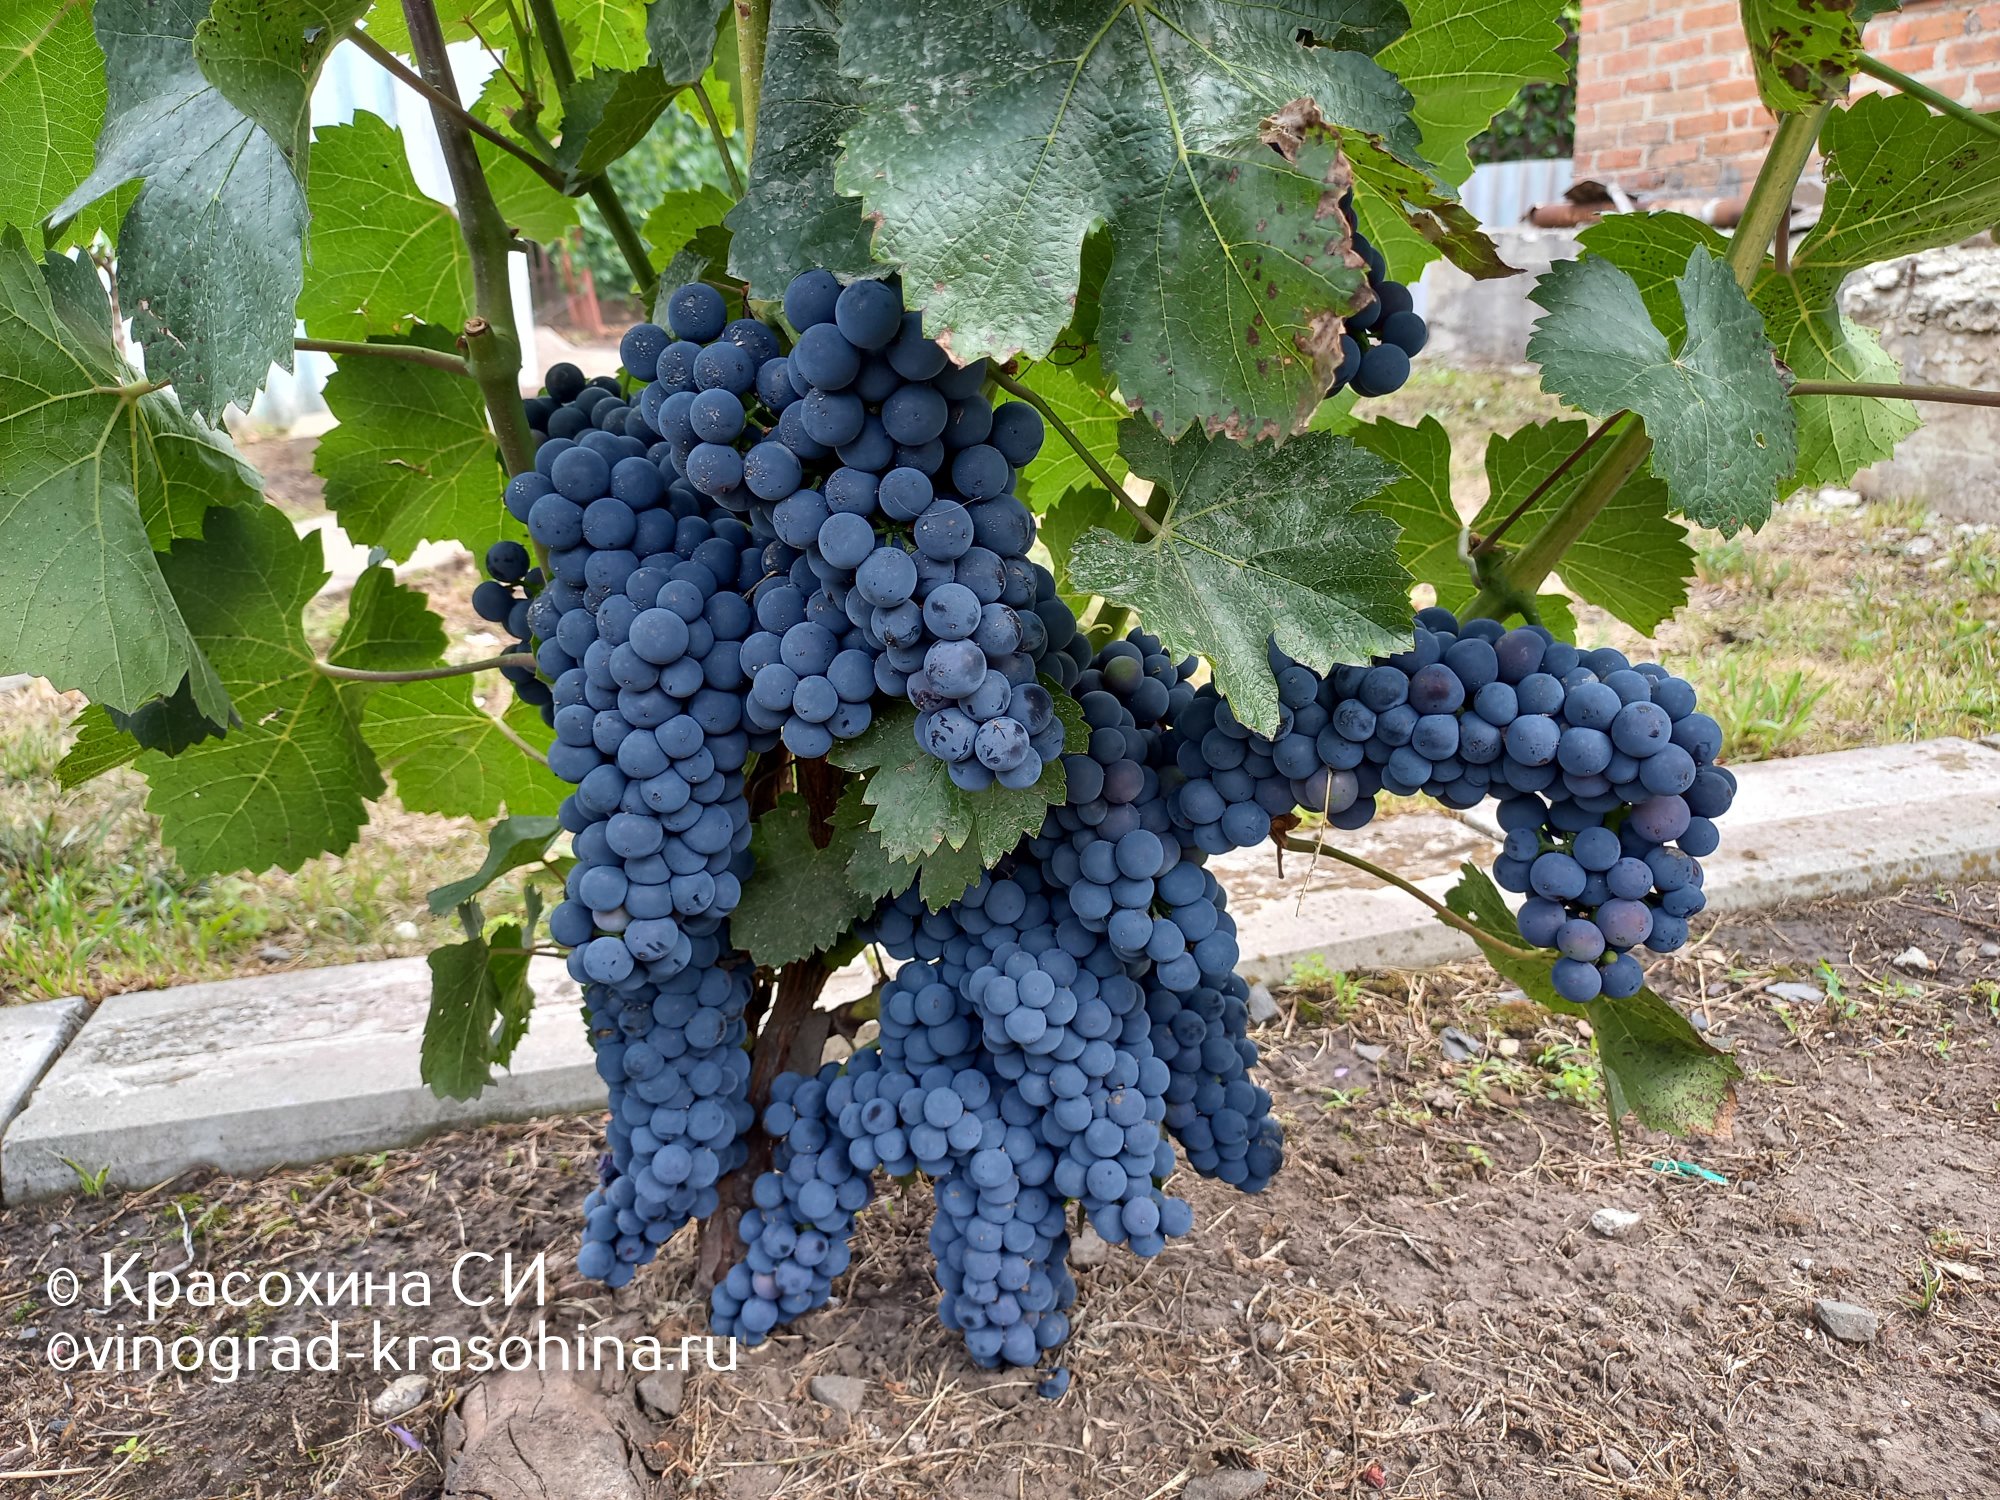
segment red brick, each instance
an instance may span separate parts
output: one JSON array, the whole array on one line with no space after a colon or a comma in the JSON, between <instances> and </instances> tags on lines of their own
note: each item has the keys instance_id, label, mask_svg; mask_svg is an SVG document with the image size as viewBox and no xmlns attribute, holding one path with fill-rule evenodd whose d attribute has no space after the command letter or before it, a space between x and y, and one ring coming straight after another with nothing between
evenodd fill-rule
<instances>
[{"instance_id":1,"label":"red brick","mask_svg":"<svg viewBox=\"0 0 2000 1500\"><path fill-rule=\"evenodd\" d=\"M1988 64L2000 59L2000 33L1986 33L1946 43L1941 50L1941 62L1948 67L1967 68Z\"/></svg>"},{"instance_id":2,"label":"red brick","mask_svg":"<svg viewBox=\"0 0 2000 1500\"><path fill-rule=\"evenodd\" d=\"M1902 46L1925 42L1935 42L1965 35L1967 17L1962 7L1955 5L1946 5L1933 9L1918 10L1907 14L1891 28L1891 45Z\"/></svg>"},{"instance_id":3,"label":"red brick","mask_svg":"<svg viewBox=\"0 0 2000 1500\"><path fill-rule=\"evenodd\" d=\"M1726 112L1716 111L1706 111L1701 113L1686 115L1674 121L1672 127L1672 137L1677 142L1703 142L1721 134L1729 127Z\"/></svg>"},{"instance_id":4,"label":"red brick","mask_svg":"<svg viewBox=\"0 0 2000 1500\"><path fill-rule=\"evenodd\" d=\"M1735 4L1724 3L1696 6L1679 12L1680 27L1685 35L1711 31L1725 31L1736 37L1741 37L1739 11Z\"/></svg>"},{"instance_id":5,"label":"red brick","mask_svg":"<svg viewBox=\"0 0 2000 1500\"><path fill-rule=\"evenodd\" d=\"M1641 153L1635 149L1618 148L1593 152L1589 160L1592 170L1596 172L1615 172L1637 168L1641 162Z\"/></svg>"},{"instance_id":6,"label":"red brick","mask_svg":"<svg viewBox=\"0 0 2000 1500\"><path fill-rule=\"evenodd\" d=\"M1706 92L1710 102L1717 105L1745 104L1757 100L1759 96L1754 79L1746 73L1742 75L1721 79L1712 84Z\"/></svg>"},{"instance_id":7,"label":"red brick","mask_svg":"<svg viewBox=\"0 0 2000 1500\"><path fill-rule=\"evenodd\" d=\"M1678 89L1696 88L1728 77L1742 65L1720 56L1681 64L1673 71L1673 85Z\"/></svg>"},{"instance_id":8,"label":"red brick","mask_svg":"<svg viewBox=\"0 0 2000 1500\"><path fill-rule=\"evenodd\" d=\"M1643 21L1634 23L1626 29L1626 40L1628 45L1650 44L1654 45L1654 56L1658 58L1660 44L1677 35L1679 29L1675 18L1670 15L1655 15Z\"/></svg>"},{"instance_id":9,"label":"red brick","mask_svg":"<svg viewBox=\"0 0 2000 1500\"><path fill-rule=\"evenodd\" d=\"M1619 144L1642 147L1665 144L1669 140L1670 127L1666 121L1648 121L1623 127L1618 133Z\"/></svg>"}]
</instances>

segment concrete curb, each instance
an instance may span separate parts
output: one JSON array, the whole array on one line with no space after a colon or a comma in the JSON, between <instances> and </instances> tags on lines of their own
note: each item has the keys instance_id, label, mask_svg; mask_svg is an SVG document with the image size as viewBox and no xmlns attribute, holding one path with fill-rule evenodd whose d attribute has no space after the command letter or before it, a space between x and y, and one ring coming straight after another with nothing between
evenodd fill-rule
<instances>
[{"instance_id":1,"label":"concrete curb","mask_svg":"<svg viewBox=\"0 0 2000 1500\"><path fill-rule=\"evenodd\" d=\"M72 1190L77 1175L64 1158L120 1187L147 1186L201 1165L237 1172L405 1145L444 1127L603 1108L603 1089L575 1009L577 989L555 960L537 960L532 974L541 1011L508 1072L474 1102L439 1101L420 1083L418 1062L429 987L428 966L411 958L112 997L86 1018L84 1003L68 999L0 1011L0 1201L17 1202ZM2000 872L2000 743L1948 739L1742 767L1742 792L1725 825L1725 848L1706 862L1711 910L1738 910ZM1281 981L1309 957L1336 971L1423 967L1473 956L1474 945L1400 891L1336 884L1296 855L1279 871L1261 850L1217 862L1231 888L1246 976ZM1427 839L1430 869L1492 862L1496 828L1466 819ZM858 962L829 982L830 998L864 994L872 981ZM1415 883L1440 898L1457 876L1439 872Z\"/></svg>"}]
</instances>

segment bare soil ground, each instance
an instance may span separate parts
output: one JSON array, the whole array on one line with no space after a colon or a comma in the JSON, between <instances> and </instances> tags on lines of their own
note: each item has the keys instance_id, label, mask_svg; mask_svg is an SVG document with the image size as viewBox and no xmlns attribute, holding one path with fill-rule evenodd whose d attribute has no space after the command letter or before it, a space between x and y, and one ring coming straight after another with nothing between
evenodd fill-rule
<instances>
[{"instance_id":1,"label":"bare soil ground","mask_svg":"<svg viewBox=\"0 0 2000 1500\"><path fill-rule=\"evenodd\" d=\"M525 1332L539 1315L554 1329L679 1336L702 1327L687 1239L615 1297L556 1274L544 1310L458 1307L445 1287L463 1249L570 1257L598 1123L576 1117L446 1136L417 1149L238 1180L191 1177L127 1199L77 1197L0 1218L0 1495L10 1497L646 1497L1204 1497L1261 1493L1277 1496L1992 1497L2000 1488L2000 887L1990 883L1727 921L1656 972L1656 982L1735 1048L1747 1072L1733 1140L1682 1144L1632 1129L1614 1150L1577 1029L1521 1006L1483 967L1302 985L1263 1039L1289 1137L1287 1169L1261 1197L1178 1177L1198 1209L1196 1233L1147 1265L1120 1252L1082 1274L1066 1397L1040 1400L1029 1374L978 1372L931 1311L925 1191L896 1189L864 1215L839 1298L727 1372L699 1370L646 1406L632 1376L432 1376L424 1404L390 1423L367 1411L394 1371L207 1378L54 1372L48 1339L115 1321L45 1305L47 1273L139 1250L149 1266L431 1273L437 1305L364 1309L397 1333ZM320 1332L326 1313L178 1310L164 1321L173 1334ZM1814 1324L1821 1297L1866 1305L1881 1321L1872 1343L1838 1343ZM856 1410L832 1410L810 1393L822 1374L862 1381ZM1438 1033L1449 1023L1478 1042L1478 1056L1446 1062ZM1642 1215L1622 1239L1588 1227L1603 1206ZM1772 982L1816 985L1819 999L1774 997ZM1893 964L1912 945L1937 968Z\"/></svg>"}]
</instances>

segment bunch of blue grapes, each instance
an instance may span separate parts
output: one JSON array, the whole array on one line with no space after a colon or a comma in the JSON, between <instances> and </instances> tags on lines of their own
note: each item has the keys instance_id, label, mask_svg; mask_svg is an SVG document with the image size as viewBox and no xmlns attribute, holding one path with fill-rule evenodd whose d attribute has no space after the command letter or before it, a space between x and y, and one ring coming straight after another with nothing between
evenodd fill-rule
<instances>
[{"instance_id":1,"label":"bunch of blue grapes","mask_svg":"<svg viewBox=\"0 0 2000 1500\"><path fill-rule=\"evenodd\" d=\"M754 966L741 954L725 956L715 936L694 939L690 965L665 981L586 985L585 1004L600 1075L608 1086L611 1118L601 1185L586 1198L579 1272L615 1288L624 1284L682 1224L711 1215L718 1207L717 1181L747 1161L746 1133L756 1117L747 1097L750 1066L744 1015Z\"/></svg>"},{"instance_id":2,"label":"bunch of blue grapes","mask_svg":"<svg viewBox=\"0 0 2000 1500\"><path fill-rule=\"evenodd\" d=\"M786 1072L774 1079L761 1124L774 1146L771 1169L759 1175L752 1187L752 1205L739 1220L738 1231L745 1253L711 1292L712 1331L755 1347L778 1325L826 1304L833 1280L851 1264L851 1235L856 1214L871 1200L871 1167L852 1160L852 1140L842 1123L866 1074L863 1053L846 1066L828 1062L812 1077Z\"/></svg>"},{"instance_id":3,"label":"bunch of blue grapes","mask_svg":"<svg viewBox=\"0 0 2000 1500\"><path fill-rule=\"evenodd\" d=\"M533 597L541 591L545 580L524 546L512 540L502 540L489 547L484 560L487 578L475 586L470 600L477 616L500 627L511 639L503 654L531 655L534 651L529 620ZM532 667L510 664L499 669L520 699L540 711L545 721L552 722L554 714L553 692Z\"/></svg>"},{"instance_id":4,"label":"bunch of blue grapes","mask_svg":"<svg viewBox=\"0 0 2000 1500\"><path fill-rule=\"evenodd\" d=\"M1412 359L1426 346L1429 327L1415 309L1409 287L1388 277L1384 255L1358 230L1351 193L1341 199L1341 211L1353 226L1353 248L1366 264L1371 301L1343 319L1342 362L1327 394L1331 395L1350 385L1359 396L1384 397L1403 387L1410 375Z\"/></svg>"}]
</instances>

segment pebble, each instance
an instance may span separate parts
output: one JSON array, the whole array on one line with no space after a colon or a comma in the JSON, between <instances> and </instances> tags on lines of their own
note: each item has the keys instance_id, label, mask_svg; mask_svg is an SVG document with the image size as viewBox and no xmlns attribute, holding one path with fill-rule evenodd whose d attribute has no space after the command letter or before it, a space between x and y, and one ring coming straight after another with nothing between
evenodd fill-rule
<instances>
[{"instance_id":1,"label":"pebble","mask_svg":"<svg viewBox=\"0 0 2000 1500\"><path fill-rule=\"evenodd\" d=\"M1389 1051L1386 1045L1362 1043L1355 1043L1352 1049L1356 1055L1371 1063L1380 1063Z\"/></svg>"},{"instance_id":2,"label":"pebble","mask_svg":"<svg viewBox=\"0 0 2000 1500\"><path fill-rule=\"evenodd\" d=\"M1442 1054L1446 1060L1455 1063L1469 1062L1483 1053L1485 1049L1483 1042L1455 1026L1447 1026L1440 1034L1440 1045Z\"/></svg>"},{"instance_id":3,"label":"pebble","mask_svg":"<svg viewBox=\"0 0 2000 1500\"><path fill-rule=\"evenodd\" d=\"M1805 1004L1818 1004L1824 997L1824 992L1819 986L1808 983L1787 981L1764 985L1764 993L1789 1002Z\"/></svg>"},{"instance_id":4,"label":"pebble","mask_svg":"<svg viewBox=\"0 0 2000 1500\"><path fill-rule=\"evenodd\" d=\"M1823 1298L1813 1301L1814 1319L1826 1333L1839 1341L1852 1344L1867 1344L1874 1340L1879 1329L1879 1317L1873 1310L1861 1305Z\"/></svg>"},{"instance_id":5,"label":"pebble","mask_svg":"<svg viewBox=\"0 0 2000 1500\"><path fill-rule=\"evenodd\" d=\"M397 1378L371 1400L370 1411L377 1419L392 1420L404 1416L421 1404L428 1394L429 1386L428 1376L420 1373L410 1373Z\"/></svg>"},{"instance_id":6,"label":"pebble","mask_svg":"<svg viewBox=\"0 0 2000 1500\"><path fill-rule=\"evenodd\" d=\"M1498 1044L1498 1052L1503 1057L1512 1058L1518 1056L1521 1051L1521 1043L1517 1038L1507 1037L1500 1040Z\"/></svg>"},{"instance_id":7,"label":"pebble","mask_svg":"<svg viewBox=\"0 0 2000 1500\"><path fill-rule=\"evenodd\" d=\"M1261 1469L1222 1469L1190 1479L1181 1491L1182 1500L1245 1500L1262 1492L1268 1483L1267 1475Z\"/></svg>"},{"instance_id":8,"label":"pebble","mask_svg":"<svg viewBox=\"0 0 2000 1500\"><path fill-rule=\"evenodd\" d=\"M1639 1212L1606 1206L1596 1210L1590 1215L1589 1226L1594 1232L1607 1239L1621 1239L1642 1221L1643 1215Z\"/></svg>"},{"instance_id":9,"label":"pebble","mask_svg":"<svg viewBox=\"0 0 2000 1500\"><path fill-rule=\"evenodd\" d=\"M1986 941L1980 944L1978 950L1979 956L1983 958L2000 958L2000 942Z\"/></svg>"},{"instance_id":10,"label":"pebble","mask_svg":"<svg viewBox=\"0 0 2000 1500\"><path fill-rule=\"evenodd\" d=\"M1632 1478L1636 1472L1636 1468L1631 1459L1617 1448L1606 1445L1602 1450L1605 1464L1614 1477L1622 1480Z\"/></svg>"},{"instance_id":11,"label":"pebble","mask_svg":"<svg viewBox=\"0 0 2000 1500\"><path fill-rule=\"evenodd\" d=\"M1933 538L1926 536L1918 536L1909 541L1903 548L1904 554L1914 557L1929 556L1935 549L1936 543Z\"/></svg>"},{"instance_id":12,"label":"pebble","mask_svg":"<svg viewBox=\"0 0 2000 1500\"><path fill-rule=\"evenodd\" d=\"M832 1409L849 1414L858 1413L865 1397L866 1383L858 1377L831 1374L814 1376L809 1382L808 1390L812 1399Z\"/></svg>"},{"instance_id":13,"label":"pebble","mask_svg":"<svg viewBox=\"0 0 2000 1500\"><path fill-rule=\"evenodd\" d=\"M828 1062L840 1062L851 1056L854 1050L853 1044L845 1037L837 1033L828 1037L822 1048L822 1065Z\"/></svg>"},{"instance_id":14,"label":"pebble","mask_svg":"<svg viewBox=\"0 0 2000 1500\"><path fill-rule=\"evenodd\" d=\"M1070 1244L1069 1263L1075 1267L1092 1268L1103 1265L1109 1257L1110 1245L1087 1223Z\"/></svg>"},{"instance_id":15,"label":"pebble","mask_svg":"<svg viewBox=\"0 0 2000 1500\"><path fill-rule=\"evenodd\" d=\"M1909 971L1926 973L1935 971L1937 965L1923 949L1911 945L1898 954L1891 960L1892 966Z\"/></svg>"},{"instance_id":16,"label":"pebble","mask_svg":"<svg viewBox=\"0 0 2000 1500\"><path fill-rule=\"evenodd\" d=\"M275 945L265 945L258 950L258 956L261 961L273 964L290 962L294 956L288 949Z\"/></svg>"},{"instance_id":17,"label":"pebble","mask_svg":"<svg viewBox=\"0 0 2000 1500\"><path fill-rule=\"evenodd\" d=\"M1250 986L1247 1002L1247 1014L1249 1025L1262 1026L1276 1020L1282 1013L1269 986L1258 983Z\"/></svg>"},{"instance_id":18,"label":"pebble","mask_svg":"<svg viewBox=\"0 0 2000 1500\"><path fill-rule=\"evenodd\" d=\"M392 930L395 937L402 941L415 941L421 936L421 930L416 922L405 919L396 923Z\"/></svg>"},{"instance_id":19,"label":"pebble","mask_svg":"<svg viewBox=\"0 0 2000 1500\"><path fill-rule=\"evenodd\" d=\"M682 1406L685 1384L685 1371L677 1366L648 1374L639 1383L637 1392L640 1403L648 1414L657 1420L668 1420L677 1415Z\"/></svg>"},{"instance_id":20,"label":"pebble","mask_svg":"<svg viewBox=\"0 0 2000 1500\"><path fill-rule=\"evenodd\" d=\"M1268 1352L1275 1350L1283 1343L1286 1331L1284 1325L1275 1321L1266 1321L1257 1328L1255 1337L1258 1347Z\"/></svg>"}]
</instances>

